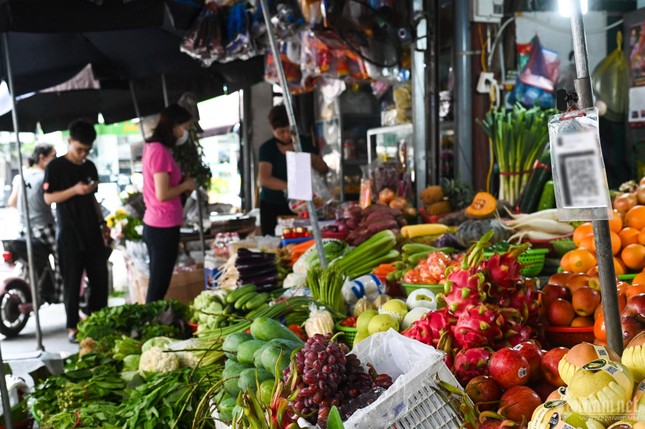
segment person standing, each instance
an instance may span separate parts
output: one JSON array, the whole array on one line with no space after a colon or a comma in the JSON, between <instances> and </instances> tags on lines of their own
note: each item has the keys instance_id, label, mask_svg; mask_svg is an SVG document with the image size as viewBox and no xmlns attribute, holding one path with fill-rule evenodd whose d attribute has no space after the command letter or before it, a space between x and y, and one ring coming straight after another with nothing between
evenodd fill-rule
<instances>
[{"instance_id":1,"label":"person standing","mask_svg":"<svg viewBox=\"0 0 645 429\"><path fill-rule=\"evenodd\" d=\"M107 306L108 292L107 254L105 250L105 223L97 201L94 195L98 186L98 174L95 164L87 158L96 137L96 132L92 123L85 119L77 119L69 125L68 152L63 156L53 160L46 167L43 185L45 202L50 205L56 202L57 224L57 246L61 272L64 283L64 301L67 319L68 338L70 342L76 343L77 327L79 320L79 297L83 271L87 275L91 288L88 300L88 314Z\"/></svg>"},{"instance_id":2,"label":"person standing","mask_svg":"<svg viewBox=\"0 0 645 429\"><path fill-rule=\"evenodd\" d=\"M148 249L149 259L149 279L146 302L151 302L164 299L170 284L178 253L180 237L180 227L183 222L183 208L180 195L194 190L196 186L195 180L187 176L183 176L179 166L172 156L171 149L177 145L183 145L188 139L188 130L192 122L192 117L188 111L177 104L171 104L162 111L152 135L144 146L142 158L143 182L143 192L146 209L143 219L144 226L143 237Z\"/></svg>"},{"instance_id":3,"label":"person standing","mask_svg":"<svg viewBox=\"0 0 645 429\"><path fill-rule=\"evenodd\" d=\"M291 215L295 214L290 210L286 196L287 184L287 174L286 151L294 151L294 145L291 137L289 119L284 105L273 106L269 113L268 118L272 131L273 137L261 145L259 149L259 181L261 186L260 197L260 212L261 230L263 235L274 235L278 216ZM323 175L328 172L329 168L311 142L307 139L301 139L302 150L312 154L311 159L312 166L315 171Z\"/></svg>"},{"instance_id":4,"label":"person standing","mask_svg":"<svg viewBox=\"0 0 645 429\"><path fill-rule=\"evenodd\" d=\"M56 158L56 152L54 146L47 144L36 144L32 155L28 160L29 167L22 172L26 186L27 200L32 237L45 245L50 253L54 258L54 279L53 290L47 292L52 293L44 297L47 302L61 302L63 294L63 282L59 267L59 262L57 254L54 222L55 222L51 207L46 203L44 197L43 184L45 169L49 162ZM18 208L20 217L21 235L25 234L27 226L24 215L24 201L22 189L22 180L21 175L16 175L13 181L12 191L7 202L7 206Z\"/></svg>"}]
</instances>

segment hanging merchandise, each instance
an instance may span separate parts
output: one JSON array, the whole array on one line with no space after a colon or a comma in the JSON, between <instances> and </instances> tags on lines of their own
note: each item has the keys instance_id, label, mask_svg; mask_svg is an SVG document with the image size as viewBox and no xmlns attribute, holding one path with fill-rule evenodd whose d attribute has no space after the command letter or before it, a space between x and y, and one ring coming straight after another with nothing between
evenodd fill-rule
<instances>
[{"instance_id":1,"label":"hanging merchandise","mask_svg":"<svg viewBox=\"0 0 645 429\"><path fill-rule=\"evenodd\" d=\"M553 91L559 74L559 61L555 52L542 48L538 36L535 36L531 42L530 55L526 64L521 70L515 86L510 95L509 102L512 103L518 102L527 107L537 106L545 108L553 107L555 103Z\"/></svg>"},{"instance_id":2,"label":"hanging merchandise","mask_svg":"<svg viewBox=\"0 0 645 429\"><path fill-rule=\"evenodd\" d=\"M628 62L626 57L622 49L622 33L618 32L616 40L617 46L615 50L599 63L592 74L593 89L597 99L596 105L602 113L605 108L604 117L609 120L619 122L625 120L625 115L629 85ZM603 103L603 107L598 103Z\"/></svg>"},{"instance_id":3,"label":"hanging merchandise","mask_svg":"<svg viewBox=\"0 0 645 429\"><path fill-rule=\"evenodd\" d=\"M369 78L366 71L365 65L361 58L353 51L347 48L347 47L336 34L329 32L320 32L306 31L301 33L301 44L302 48L300 64L302 69L304 78L321 77L337 79L364 80Z\"/></svg>"},{"instance_id":4,"label":"hanging merchandise","mask_svg":"<svg viewBox=\"0 0 645 429\"><path fill-rule=\"evenodd\" d=\"M250 35L250 22L246 7L244 3L237 3L228 9L227 17L226 21L227 27L226 39L228 42L225 47L226 55L225 61L236 60L246 60L256 55L257 53Z\"/></svg>"},{"instance_id":5,"label":"hanging merchandise","mask_svg":"<svg viewBox=\"0 0 645 429\"><path fill-rule=\"evenodd\" d=\"M302 30L307 25L297 0L268 0L268 3L270 11L271 21L274 27L275 34L278 39L284 41L298 36L298 32ZM264 45L268 45L266 38L266 31L261 4L258 4L253 17L253 31L257 37L262 39Z\"/></svg>"},{"instance_id":6,"label":"hanging merchandise","mask_svg":"<svg viewBox=\"0 0 645 429\"><path fill-rule=\"evenodd\" d=\"M225 50L223 44L221 32L221 23L222 15L219 8L216 4L211 2L206 5L201 11L184 37L180 46L180 50L195 59L201 62L203 66L208 67L225 56Z\"/></svg>"},{"instance_id":7,"label":"hanging merchandise","mask_svg":"<svg viewBox=\"0 0 645 429\"><path fill-rule=\"evenodd\" d=\"M279 46L281 54L280 55L286 79L289 87L289 91L293 94L299 94L313 91L315 84L315 79L311 78L304 78L300 68L300 64L290 61L287 54L289 42L280 42ZM271 83L280 84L277 68L275 64L275 59L272 52L268 51L265 56L265 72L264 81Z\"/></svg>"},{"instance_id":8,"label":"hanging merchandise","mask_svg":"<svg viewBox=\"0 0 645 429\"><path fill-rule=\"evenodd\" d=\"M306 21L309 25L313 27L318 26L322 24L323 18L320 0L299 0L300 8Z\"/></svg>"}]
</instances>

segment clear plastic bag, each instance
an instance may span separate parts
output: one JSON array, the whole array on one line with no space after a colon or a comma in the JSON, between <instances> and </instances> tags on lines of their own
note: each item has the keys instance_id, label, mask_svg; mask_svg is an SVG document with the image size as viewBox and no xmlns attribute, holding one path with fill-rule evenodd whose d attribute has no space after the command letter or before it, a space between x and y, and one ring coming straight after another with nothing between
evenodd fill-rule
<instances>
[{"instance_id":1,"label":"clear plastic bag","mask_svg":"<svg viewBox=\"0 0 645 429\"><path fill-rule=\"evenodd\" d=\"M593 89L597 100L606 105L606 111L603 116L609 120L619 122L625 120L626 109L629 85L629 75L628 71L629 65L626 56L622 50L622 33L618 32L616 41L617 45L616 49L597 65L592 74Z\"/></svg>"},{"instance_id":2,"label":"clear plastic bag","mask_svg":"<svg viewBox=\"0 0 645 429\"><path fill-rule=\"evenodd\" d=\"M214 62L224 57L225 55L221 31L221 25L222 15L215 5L212 7L206 6L201 11L191 27L184 37L180 47L181 52L185 53L201 62L203 66L208 67Z\"/></svg>"}]
</instances>

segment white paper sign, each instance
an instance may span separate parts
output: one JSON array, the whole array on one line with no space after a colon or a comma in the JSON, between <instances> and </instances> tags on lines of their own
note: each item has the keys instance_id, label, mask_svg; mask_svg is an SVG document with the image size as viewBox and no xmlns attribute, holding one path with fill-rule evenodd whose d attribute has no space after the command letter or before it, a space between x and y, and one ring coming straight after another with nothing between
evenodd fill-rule
<instances>
[{"instance_id":1,"label":"white paper sign","mask_svg":"<svg viewBox=\"0 0 645 429\"><path fill-rule=\"evenodd\" d=\"M609 199L604 170L601 159L600 146L596 130L590 130L561 135L557 137L557 141L552 145L557 173L556 177L562 198L562 208L583 208L606 207Z\"/></svg>"},{"instance_id":2,"label":"white paper sign","mask_svg":"<svg viewBox=\"0 0 645 429\"><path fill-rule=\"evenodd\" d=\"M313 199L311 161L311 154L304 152L290 152L286 152L288 187L288 199L311 201Z\"/></svg>"}]
</instances>

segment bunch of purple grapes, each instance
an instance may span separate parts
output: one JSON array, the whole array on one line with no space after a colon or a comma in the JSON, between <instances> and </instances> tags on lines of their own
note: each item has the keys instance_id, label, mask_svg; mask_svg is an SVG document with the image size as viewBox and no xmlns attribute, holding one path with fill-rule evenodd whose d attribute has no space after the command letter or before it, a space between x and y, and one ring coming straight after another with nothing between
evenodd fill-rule
<instances>
[{"instance_id":1,"label":"bunch of purple grapes","mask_svg":"<svg viewBox=\"0 0 645 429\"><path fill-rule=\"evenodd\" d=\"M353 399L375 387L380 387L387 389L392 383L391 378L385 374L378 375L372 367L369 373L365 372L358 357L349 353L347 345L332 340L332 334L317 334L307 340L303 348L296 354L295 361L284 371L283 375L286 385L290 384L289 377L295 376L296 399L292 404L297 413L303 416L309 421L322 427L326 427L327 418L332 406L338 406L348 399ZM295 365L296 372L292 374Z\"/></svg>"}]
</instances>

